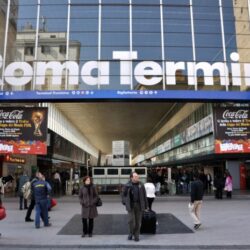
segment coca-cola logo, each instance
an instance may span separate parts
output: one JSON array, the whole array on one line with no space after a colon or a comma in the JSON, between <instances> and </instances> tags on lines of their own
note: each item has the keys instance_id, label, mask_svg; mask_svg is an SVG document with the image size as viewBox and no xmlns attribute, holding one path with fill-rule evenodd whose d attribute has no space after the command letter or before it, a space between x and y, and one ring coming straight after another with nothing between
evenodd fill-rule
<instances>
[{"instance_id":1,"label":"coca-cola logo","mask_svg":"<svg viewBox=\"0 0 250 250\"><path fill-rule=\"evenodd\" d=\"M223 113L223 118L226 119L247 119L248 117L248 110L245 110L241 109L237 111L235 111L225 110Z\"/></svg>"},{"instance_id":2,"label":"coca-cola logo","mask_svg":"<svg viewBox=\"0 0 250 250\"><path fill-rule=\"evenodd\" d=\"M23 112L25 111L21 110L14 110L10 112L6 112L2 110L0 110L0 119L12 119L19 120L23 118Z\"/></svg>"}]
</instances>

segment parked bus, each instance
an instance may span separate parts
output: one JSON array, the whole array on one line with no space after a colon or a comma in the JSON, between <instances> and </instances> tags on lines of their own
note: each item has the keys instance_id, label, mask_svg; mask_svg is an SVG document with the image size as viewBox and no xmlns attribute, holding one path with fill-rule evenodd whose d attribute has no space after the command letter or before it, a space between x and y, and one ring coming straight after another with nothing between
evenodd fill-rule
<instances>
[{"instance_id":1,"label":"parked bus","mask_svg":"<svg viewBox=\"0 0 250 250\"><path fill-rule=\"evenodd\" d=\"M94 184L97 186L99 194L100 193L120 193L122 189L122 186L127 183L129 179L130 173L134 171L138 173L140 177L140 181L144 183L146 182L147 176L147 167L141 167L121 166L117 167L117 166L107 166L99 167L101 166L97 167L92 167L92 176Z\"/></svg>"}]
</instances>

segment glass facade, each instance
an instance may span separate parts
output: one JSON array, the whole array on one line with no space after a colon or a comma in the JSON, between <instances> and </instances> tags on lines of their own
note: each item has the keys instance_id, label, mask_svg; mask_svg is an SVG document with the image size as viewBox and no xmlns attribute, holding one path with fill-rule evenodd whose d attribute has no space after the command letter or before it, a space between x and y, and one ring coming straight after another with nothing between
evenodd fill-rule
<instances>
[{"instance_id":1,"label":"glass facade","mask_svg":"<svg viewBox=\"0 0 250 250\"><path fill-rule=\"evenodd\" d=\"M250 85L249 61L244 60L239 69L237 56L241 57L241 53L232 56L232 52L240 52L238 35L242 35L237 29L238 21L243 26L249 24L249 16L240 19L241 14L248 13L248 5L234 6L234 2L230 0L82 0L11 0L1 2L1 8L0 53L2 61L0 71L2 86L2 90L12 89L17 90L62 90L66 89L91 90L139 90L144 89L169 90L247 90ZM243 44L245 50L250 49L249 44ZM232 59L238 65L232 66ZM26 62L22 64L12 64L16 62ZM17 27L14 32L12 27Z\"/></svg>"}]
</instances>

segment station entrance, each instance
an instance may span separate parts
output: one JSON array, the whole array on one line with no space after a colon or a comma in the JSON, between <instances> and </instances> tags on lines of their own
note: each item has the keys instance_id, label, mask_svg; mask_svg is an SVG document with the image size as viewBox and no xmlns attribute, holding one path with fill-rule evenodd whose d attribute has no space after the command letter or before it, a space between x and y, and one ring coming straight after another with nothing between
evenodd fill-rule
<instances>
[{"instance_id":1,"label":"station entrance","mask_svg":"<svg viewBox=\"0 0 250 250\"><path fill-rule=\"evenodd\" d=\"M163 195L185 194L190 192L189 188L192 177L194 171L199 171L204 182L206 193L212 193L214 177L218 175L222 177L226 169L231 172L234 180L234 188L244 190L249 188L250 171L249 162L249 140L247 136L249 118L245 117L249 110L249 105L244 103L218 103L190 102L140 101L96 102L92 101L88 102L75 102L31 103L21 104L9 103L1 104L3 109L8 108L15 109L19 107L47 108L48 112L47 136L46 140L47 150L46 154L30 155L23 155L25 160L21 161L22 155L14 154L2 154L1 163L2 176L12 175L16 180L23 169L27 171L31 177L37 169L44 173L53 186L55 181L54 177L57 172L60 176L60 190L56 194L65 195L77 194L83 177L87 175L92 176L101 192L120 192L122 184L126 181L121 176L120 169L128 167L134 170L141 168L147 168L141 179L146 182L148 176L158 187L158 194ZM7 193L14 194L16 185L15 182L6 187ZM7 160L6 155L10 158L19 157L19 161L11 162ZM228 112L232 117L223 118ZM98 176L98 168L104 171ZM126 172L127 181L130 173Z\"/></svg>"}]
</instances>

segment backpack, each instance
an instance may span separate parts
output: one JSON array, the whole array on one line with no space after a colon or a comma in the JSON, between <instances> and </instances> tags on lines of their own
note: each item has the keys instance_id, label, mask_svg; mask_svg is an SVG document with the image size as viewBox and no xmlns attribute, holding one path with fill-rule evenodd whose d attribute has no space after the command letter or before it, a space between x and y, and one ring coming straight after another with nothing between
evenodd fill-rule
<instances>
[{"instance_id":1,"label":"backpack","mask_svg":"<svg viewBox=\"0 0 250 250\"><path fill-rule=\"evenodd\" d=\"M27 182L23 185L21 190L23 195L24 199L29 199L31 195L31 182L27 181L29 182Z\"/></svg>"}]
</instances>

